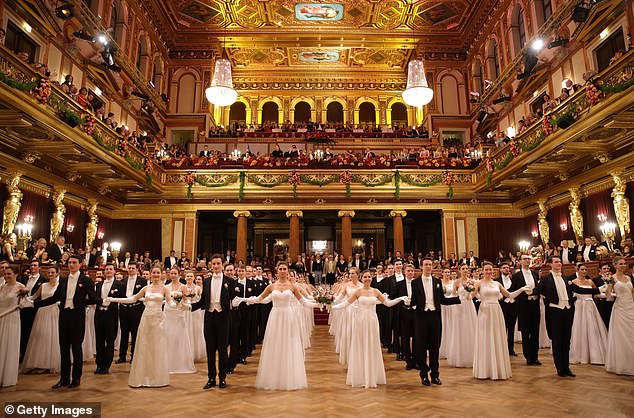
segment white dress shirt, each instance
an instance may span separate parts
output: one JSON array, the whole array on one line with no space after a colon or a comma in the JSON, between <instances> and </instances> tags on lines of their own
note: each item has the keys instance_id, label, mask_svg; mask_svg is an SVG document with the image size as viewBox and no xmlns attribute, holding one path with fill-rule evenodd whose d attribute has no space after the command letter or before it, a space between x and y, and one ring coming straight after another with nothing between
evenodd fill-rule
<instances>
[{"instance_id":1,"label":"white dress shirt","mask_svg":"<svg viewBox=\"0 0 634 418\"><path fill-rule=\"evenodd\" d=\"M510 276L507 276L501 275L502 283L505 289L508 290L509 290L512 285L512 281ZM514 299L509 298L505 298L504 301L504 302L509 303L513 303L515 302Z\"/></svg>"},{"instance_id":2,"label":"white dress shirt","mask_svg":"<svg viewBox=\"0 0 634 418\"><path fill-rule=\"evenodd\" d=\"M101 296L102 300L105 300L108 296L112 286L114 282L114 278L110 279L104 279L101 290ZM99 309L102 310L106 310L109 308L100 305Z\"/></svg>"},{"instance_id":3,"label":"white dress shirt","mask_svg":"<svg viewBox=\"0 0 634 418\"><path fill-rule=\"evenodd\" d=\"M435 311L435 308L433 292L433 282L431 276L427 277L423 276L421 278L425 293L425 304L424 311Z\"/></svg>"},{"instance_id":4,"label":"white dress shirt","mask_svg":"<svg viewBox=\"0 0 634 418\"><path fill-rule=\"evenodd\" d=\"M247 289L246 278L242 279L238 279L238 283L240 283L243 287L243 293L242 297L245 298L246 298L246 293Z\"/></svg>"},{"instance_id":5,"label":"white dress shirt","mask_svg":"<svg viewBox=\"0 0 634 418\"><path fill-rule=\"evenodd\" d=\"M584 252L583 253L583 257L584 261L589 262L590 260L591 262L590 257L591 246L585 246Z\"/></svg>"},{"instance_id":6,"label":"white dress shirt","mask_svg":"<svg viewBox=\"0 0 634 418\"><path fill-rule=\"evenodd\" d=\"M381 275L382 276L377 275L376 278L376 282L379 283L383 280L384 277Z\"/></svg>"},{"instance_id":7,"label":"white dress shirt","mask_svg":"<svg viewBox=\"0 0 634 418\"><path fill-rule=\"evenodd\" d=\"M568 253L569 255L568 248L563 248L562 251L561 256L562 254L562 263L564 264L568 264L572 262L568 259Z\"/></svg>"},{"instance_id":8,"label":"white dress shirt","mask_svg":"<svg viewBox=\"0 0 634 418\"><path fill-rule=\"evenodd\" d=\"M30 275L28 280L26 284L26 289L30 292L31 292L38 280L40 276L39 274L37 275Z\"/></svg>"},{"instance_id":9,"label":"white dress shirt","mask_svg":"<svg viewBox=\"0 0 634 418\"><path fill-rule=\"evenodd\" d=\"M222 274L213 274L211 282L211 291L209 307L209 312L222 312L222 308L221 305L220 300L222 285Z\"/></svg>"},{"instance_id":10,"label":"white dress shirt","mask_svg":"<svg viewBox=\"0 0 634 418\"><path fill-rule=\"evenodd\" d=\"M554 307L560 309L568 309L570 308L566 286L564 280L561 275L561 273L552 273L555 283L559 300L558 304L550 303L550 307Z\"/></svg>"},{"instance_id":11,"label":"white dress shirt","mask_svg":"<svg viewBox=\"0 0 634 418\"><path fill-rule=\"evenodd\" d=\"M131 258L126 258L124 261L124 265L126 269L127 269L130 262L131 262Z\"/></svg>"},{"instance_id":12,"label":"white dress shirt","mask_svg":"<svg viewBox=\"0 0 634 418\"><path fill-rule=\"evenodd\" d=\"M521 270L527 287L529 287L531 290L535 288L535 282L532 273L530 269L526 270L522 268ZM530 300L535 300L539 297L533 295L529 295L528 298Z\"/></svg>"},{"instance_id":13,"label":"white dress shirt","mask_svg":"<svg viewBox=\"0 0 634 418\"><path fill-rule=\"evenodd\" d=\"M137 276L128 276L126 284L126 297L132 297L134 294L135 287Z\"/></svg>"},{"instance_id":14,"label":"white dress shirt","mask_svg":"<svg viewBox=\"0 0 634 418\"><path fill-rule=\"evenodd\" d=\"M69 274L67 281L66 298L65 305L65 309L74 309L73 300L80 272L78 272Z\"/></svg>"},{"instance_id":15,"label":"white dress shirt","mask_svg":"<svg viewBox=\"0 0 634 418\"><path fill-rule=\"evenodd\" d=\"M400 281L404 280L404 276L403 274L395 273L395 278L396 282L400 282Z\"/></svg>"},{"instance_id":16,"label":"white dress shirt","mask_svg":"<svg viewBox=\"0 0 634 418\"><path fill-rule=\"evenodd\" d=\"M412 294L412 289L411 284L412 280L410 279L406 279L406 285L407 297L410 298L411 298Z\"/></svg>"},{"instance_id":17,"label":"white dress shirt","mask_svg":"<svg viewBox=\"0 0 634 418\"><path fill-rule=\"evenodd\" d=\"M85 255L85 261L86 265L89 265L91 253L89 252L88 251Z\"/></svg>"}]
</instances>

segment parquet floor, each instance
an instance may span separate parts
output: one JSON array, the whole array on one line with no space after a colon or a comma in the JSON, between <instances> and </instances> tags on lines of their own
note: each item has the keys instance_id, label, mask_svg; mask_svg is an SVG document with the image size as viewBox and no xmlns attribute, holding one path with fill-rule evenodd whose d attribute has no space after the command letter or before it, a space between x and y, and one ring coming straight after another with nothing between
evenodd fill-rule
<instances>
[{"instance_id":1,"label":"parquet floor","mask_svg":"<svg viewBox=\"0 0 634 418\"><path fill-rule=\"evenodd\" d=\"M170 417L303 417L417 417L456 416L506 417L521 416L548 417L634 417L634 378L609 374L600 366L579 365L571 367L578 377L561 379L556 376L549 350L540 352L543 367L526 367L521 357L512 358L513 378L507 381L477 381L472 378L470 369L450 368L441 360L442 386L422 387L416 370L406 371L403 362L396 362L391 354L384 353L388 385L375 389L353 389L345 385L346 369L337 363L333 338L329 336L327 326L317 326L312 337L312 348L306 351L306 366L309 386L306 390L291 392L271 392L256 390L254 386L259 351L255 351L248 364L239 366L234 374L228 377L229 388L203 391L202 387L206 381L206 367L204 363L197 364L197 374L172 376L170 387L158 389L132 389L127 386L129 364L113 365L110 376L94 376L92 362L85 363L82 385L79 389L53 391L48 388L58 380L56 375L20 375L18 386L0 390L0 401L73 401L102 402L103 417L137 418Z\"/></svg>"}]
</instances>

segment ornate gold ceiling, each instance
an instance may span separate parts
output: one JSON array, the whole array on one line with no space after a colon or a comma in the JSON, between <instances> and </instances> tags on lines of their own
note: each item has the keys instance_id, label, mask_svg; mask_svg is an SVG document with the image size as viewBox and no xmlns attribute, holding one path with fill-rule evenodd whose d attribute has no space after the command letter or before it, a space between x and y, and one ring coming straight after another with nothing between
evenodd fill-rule
<instances>
[{"instance_id":1,"label":"ornate gold ceiling","mask_svg":"<svg viewBox=\"0 0 634 418\"><path fill-rule=\"evenodd\" d=\"M492 0L335 0L314 1L282 0L170 0L142 0L143 6L166 41L174 59L191 58L202 58L212 50L219 54L224 49L235 66L257 68L275 66L299 67L324 66L343 69L402 70L412 55L422 56L428 59L456 60L464 59L469 45L500 2Z\"/></svg>"}]
</instances>

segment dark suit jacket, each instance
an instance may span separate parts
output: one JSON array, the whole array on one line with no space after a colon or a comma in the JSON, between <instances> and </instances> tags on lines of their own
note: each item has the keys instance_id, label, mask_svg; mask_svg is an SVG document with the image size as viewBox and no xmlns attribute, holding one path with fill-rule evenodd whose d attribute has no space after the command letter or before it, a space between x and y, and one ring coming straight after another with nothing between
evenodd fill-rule
<instances>
[{"instance_id":1,"label":"dark suit jacket","mask_svg":"<svg viewBox=\"0 0 634 418\"><path fill-rule=\"evenodd\" d=\"M48 253L50 261L51 260L56 261L60 261L61 259L62 252L58 246L57 244L53 243L52 245L51 243Z\"/></svg>"},{"instance_id":2,"label":"dark suit jacket","mask_svg":"<svg viewBox=\"0 0 634 418\"><path fill-rule=\"evenodd\" d=\"M559 298L556 287L554 278L552 273L549 273L542 277L534 290L534 293L542 295L545 297L544 303L547 308L551 303L555 304L559 304ZM574 302L577 298L573 295L573 291L579 294L599 294L600 292L598 288L593 288L589 289L585 288L581 288L565 278L563 279L566 286L566 290L568 294L568 303L574 310Z\"/></svg>"},{"instance_id":3,"label":"dark suit jacket","mask_svg":"<svg viewBox=\"0 0 634 418\"><path fill-rule=\"evenodd\" d=\"M596 246L592 245L590 245L590 249L589 256L590 260L595 260L596 258ZM582 256L583 256L586 250L586 246L585 244L582 248L581 252ZM584 260L585 262L585 257Z\"/></svg>"},{"instance_id":4,"label":"dark suit jacket","mask_svg":"<svg viewBox=\"0 0 634 418\"><path fill-rule=\"evenodd\" d=\"M126 290L124 286L122 281L114 280L107 297L117 298L122 297L126 297L125 294ZM100 297L103 286L103 281L97 283L95 287L96 296ZM106 310L109 312L116 311L118 306L118 303L113 302L109 304ZM97 308L99 311L100 307Z\"/></svg>"},{"instance_id":5,"label":"dark suit jacket","mask_svg":"<svg viewBox=\"0 0 634 418\"><path fill-rule=\"evenodd\" d=\"M170 258L172 257L167 256L169 257L165 257L164 262L164 268L167 269L171 269L172 266ZM178 265L179 261L180 260L176 257L174 257L174 265Z\"/></svg>"},{"instance_id":6,"label":"dark suit jacket","mask_svg":"<svg viewBox=\"0 0 634 418\"><path fill-rule=\"evenodd\" d=\"M576 253L574 249L570 248L565 249L565 251L562 247L560 254L563 258L563 252L566 251L568 252L568 262L574 264L576 261ZM563 263L563 259L562 257L562 261Z\"/></svg>"},{"instance_id":7,"label":"dark suit jacket","mask_svg":"<svg viewBox=\"0 0 634 418\"><path fill-rule=\"evenodd\" d=\"M374 259L370 259L367 262L367 266L365 267L369 269L373 268L376 268L377 266L377 261Z\"/></svg>"},{"instance_id":8,"label":"dark suit jacket","mask_svg":"<svg viewBox=\"0 0 634 418\"><path fill-rule=\"evenodd\" d=\"M605 241L600 244L604 246L608 249L608 251L616 249L620 250L621 248L618 242L614 241L612 241L612 248L609 247L607 241Z\"/></svg>"},{"instance_id":9,"label":"dark suit jacket","mask_svg":"<svg viewBox=\"0 0 634 418\"><path fill-rule=\"evenodd\" d=\"M37 291L42 284L47 282L48 281L43 278L40 273L39 276L30 293L29 296L33 296ZM27 283L29 279L29 275L25 275L20 278L19 282L26 286Z\"/></svg>"},{"instance_id":10,"label":"dark suit jacket","mask_svg":"<svg viewBox=\"0 0 634 418\"><path fill-rule=\"evenodd\" d=\"M527 285L523 274L521 269L515 273L511 276L512 284L511 288L507 290L509 290L509 292L513 292L518 289ZM521 292L515 299L520 304L527 301L529 296L525 292ZM539 280L539 274L535 271L531 269L531 273L536 287Z\"/></svg>"},{"instance_id":11,"label":"dark suit jacket","mask_svg":"<svg viewBox=\"0 0 634 418\"><path fill-rule=\"evenodd\" d=\"M377 279L378 278L374 277L371 283L371 287L374 288L378 289L381 293L387 293L387 289L389 282L387 277L383 277L381 281L377 283Z\"/></svg>"},{"instance_id":12,"label":"dark suit jacket","mask_svg":"<svg viewBox=\"0 0 634 418\"><path fill-rule=\"evenodd\" d=\"M82 273L80 273L74 295L73 300L74 309L85 309L86 305L93 304L100 304L104 301L96 294L93 281L89 277ZM53 296L44 300L37 300L35 303L35 307L48 306L60 301L60 311L65 308L68 281L68 277L61 277L59 280L59 284Z\"/></svg>"},{"instance_id":13,"label":"dark suit jacket","mask_svg":"<svg viewBox=\"0 0 634 418\"><path fill-rule=\"evenodd\" d=\"M182 259L178 259L177 264L179 267L183 267L183 264L186 262L190 264L191 264L190 259L186 258L185 259L181 258Z\"/></svg>"},{"instance_id":14,"label":"dark suit jacket","mask_svg":"<svg viewBox=\"0 0 634 418\"><path fill-rule=\"evenodd\" d=\"M441 280L432 276L432 281L433 293L435 309L440 313L441 305L446 305L461 304L459 297L445 297ZM417 315L421 316L423 315L426 298L425 292L422 280L422 275L412 281L412 289L411 306L419 306L415 311Z\"/></svg>"},{"instance_id":15,"label":"dark suit jacket","mask_svg":"<svg viewBox=\"0 0 634 418\"><path fill-rule=\"evenodd\" d=\"M223 311L229 311L231 301L236 295L234 289L234 281L235 280L223 274L222 275L222 282L220 300L221 307ZM208 310L210 306L211 288L212 277L211 276L204 279L201 298L199 301L192 304L192 311L200 309Z\"/></svg>"},{"instance_id":16,"label":"dark suit jacket","mask_svg":"<svg viewBox=\"0 0 634 418\"><path fill-rule=\"evenodd\" d=\"M357 259L353 259L352 262L351 266L356 267L357 267L361 270L364 270L365 268L365 262L361 259L358 260L358 266L357 263Z\"/></svg>"}]
</instances>

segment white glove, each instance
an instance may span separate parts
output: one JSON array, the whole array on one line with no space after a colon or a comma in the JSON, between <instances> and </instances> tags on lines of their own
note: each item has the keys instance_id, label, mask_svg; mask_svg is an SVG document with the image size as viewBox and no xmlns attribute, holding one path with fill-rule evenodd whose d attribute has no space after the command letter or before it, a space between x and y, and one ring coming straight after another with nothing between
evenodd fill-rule
<instances>
[{"instance_id":1,"label":"white glove","mask_svg":"<svg viewBox=\"0 0 634 418\"><path fill-rule=\"evenodd\" d=\"M236 297L232 300L231 304L234 308L239 306L242 301L241 298L237 297Z\"/></svg>"},{"instance_id":2,"label":"white glove","mask_svg":"<svg viewBox=\"0 0 634 418\"><path fill-rule=\"evenodd\" d=\"M111 301L107 298L102 301L102 306L104 307L108 307L110 305Z\"/></svg>"},{"instance_id":3,"label":"white glove","mask_svg":"<svg viewBox=\"0 0 634 418\"><path fill-rule=\"evenodd\" d=\"M171 300L168 304L169 307L172 308L177 308L177 305L175 301Z\"/></svg>"},{"instance_id":4,"label":"white glove","mask_svg":"<svg viewBox=\"0 0 634 418\"><path fill-rule=\"evenodd\" d=\"M527 286L525 286L520 289L521 290L523 290L527 295L531 295L533 292L531 288Z\"/></svg>"},{"instance_id":5,"label":"white glove","mask_svg":"<svg viewBox=\"0 0 634 418\"><path fill-rule=\"evenodd\" d=\"M247 304L248 305L256 304L259 303L258 298L259 297L252 296L252 297L244 299L244 300Z\"/></svg>"},{"instance_id":6,"label":"white glove","mask_svg":"<svg viewBox=\"0 0 634 418\"><path fill-rule=\"evenodd\" d=\"M18 306L20 309L29 308L33 308L34 306L34 304L32 300L28 298L22 298L19 302Z\"/></svg>"}]
</instances>

